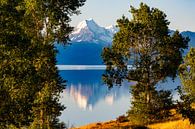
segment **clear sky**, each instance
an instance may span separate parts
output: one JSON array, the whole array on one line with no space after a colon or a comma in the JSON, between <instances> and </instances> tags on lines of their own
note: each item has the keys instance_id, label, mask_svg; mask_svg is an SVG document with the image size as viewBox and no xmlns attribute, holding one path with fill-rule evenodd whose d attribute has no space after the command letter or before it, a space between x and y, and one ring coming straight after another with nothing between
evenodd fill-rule
<instances>
[{"instance_id":1,"label":"clear sky","mask_svg":"<svg viewBox=\"0 0 195 129\"><path fill-rule=\"evenodd\" d=\"M169 27L174 30L179 29L177 30L184 31L189 30L195 32L195 0L87 0L84 6L80 8L81 12L81 14L77 16L73 16L72 19L71 25L75 26L81 21L87 19L92 18L100 25L106 27L104 26L114 25L116 24L116 20L122 16L123 14L128 17L131 18L131 16L129 12L128 13L130 5L131 5L135 7L139 7L140 2L146 3L147 4L151 7L159 8L161 10L167 15L167 19L171 22Z\"/></svg>"}]
</instances>

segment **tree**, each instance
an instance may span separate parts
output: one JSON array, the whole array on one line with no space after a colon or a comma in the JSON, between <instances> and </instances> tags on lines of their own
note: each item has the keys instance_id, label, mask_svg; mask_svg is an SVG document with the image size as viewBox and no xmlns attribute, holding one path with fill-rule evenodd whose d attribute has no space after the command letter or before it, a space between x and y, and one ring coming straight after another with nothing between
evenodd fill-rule
<instances>
[{"instance_id":1,"label":"tree","mask_svg":"<svg viewBox=\"0 0 195 129\"><path fill-rule=\"evenodd\" d=\"M178 88L178 89L180 96L180 101L178 101L178 106L177 111L185 118L189 118L190 122L194 124L195 122L195 109L192 108L192 104L195 103L195 48L191 48L187 55L185 56L184 61L180 66L179 69L179 74L181 79L182 85L183 86Z\"/></svg>"},{"instance_id":2,"label":"tree","mask_svg":"<svg viewBox=\"0 0 195 129\"><path fill-rule=\"evenodd\" d=\"M183 87L186 93L189 94L194 101L195 103L195 48L191 48L190 50L184 59L184 63L180 65L179 69L179 73L181 74L179 74L182 82Z\"/></svg>"},{"instance_id":3,"label":"tree","mask_svg":"<svg viewBox=\"0 0 195 129\"><path fill-rule=\"evenodd\" d=\"M108 83L112 86L113 82L119 84L125 79L137 82L136 86L132 87L132 106L130 112L136 114L136 116L141 118L137 121L139 122L146 123L151 122L156 119L158 119L157 116L156 106L158 103L155 98L157 96L162 100L161 92L167 97L166 99L170 100L170 94L166 92L167 91L162 92L156 91L156 85L159 81L163 81L168 77L176 77L178 67L182 61L182 55L183 49L187 48L187 46L189 39L184 37L177 31L170 37L168 27L169 23L166 18L166 16L163 12L156 8L151 8L141 2L139 10L131 6L131 12L134 19L130 20L124 16L120 19L117 22L119 28L119 32L115 34L111 48L105 48L102 55L104 61L107 66L107 71L103 76L103 80ZM133 66L129 69L127 67L128 63ZM157 110L162 109L163 106L160 106ZM170 110L166 109L168 112ZM169 105L165 107L169 107Z\"/></svg>"},{"instance_id":4,"label":"tree","mask_svg":"<svg viewBox=\"0 0 195 129\"><path fill-rule=\"evenodd\" d=\"M0 127L4 128L8 128L12 125L19 128L27 125L30 128L39 128L44 129L55 128L59 125L57 118L60 114L60 113L64 108L59 102L59 95L64 88L64 81L59 77L57 69L55 65L56 63L55 56L57 51L55 50L54 43L55 42L66 44L68 40L68 36L73 28L69 26L70 18L73 14L79 14L78 8L84 4L85 0L62 0L58 1L44 0L21 0L17 1L9 0L1 0L0 5L1 9L0 32L0 75Z\"/></svg>"},{"instance_id":5,"label":"tree","mask_svg":"<svg viewBox=\"0 0 195 129\"><path fill-rule=\"evenodd\" d=\"M5 126L11 124L18 126L23 124L24 125L28 125L31 120L31 115L32 115L31 111L32 103L33 91L29 85L29 84L33 85L34 82L29 80L33 80L33 76L35 72L33 69L33 65L31 65L30 57L27 51L30 46L30 40L21 28L20 23L22 19L22 14L18 12L15 8L18 3L15 1L1 1L1 18L0 36L1 34L0 41L0 92L0 96L1 100L0 105L1 109L0 110L0 126ZM4 128L6 127L1 127Z\"/></svg>"}]
</instances>

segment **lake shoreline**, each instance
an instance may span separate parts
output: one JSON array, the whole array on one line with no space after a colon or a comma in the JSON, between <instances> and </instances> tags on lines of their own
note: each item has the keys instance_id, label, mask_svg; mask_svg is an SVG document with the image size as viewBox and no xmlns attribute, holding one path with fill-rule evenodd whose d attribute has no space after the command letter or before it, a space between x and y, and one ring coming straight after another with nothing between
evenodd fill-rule
<instances>
[{"instance_id":1,"label":"lake shoreline","mask_svg":"<svg viewBox=\"0 0 195 129\"><path fill-rule=\"evenodd\" d=\"M62 113L62 115L58 118L65 123L68 123L68 125L72 125L76 127L80 127L89 123L101 123L112 121L118 117L126 113L130 109L131 105L130 100L131 102L131 95L129 92L131 85L134 85L134 82L130 82L124 81L121 86L115 86L110 89L102 82L102 75L106 70L99 70L95 69L89 70L80 70L76 69L70 70L67 68L74 68L72 67L81 68L92 68L96 67L101 68L105 67L101 65L84 65L86 66L80 65L63 65L60 67L68 70L60 70L59 73L63 79L68 80L66 84L66 88L61 95L60 102L67 107ZM164 89L173 91L173 97L176 101L178 97L176 92L173 89L177 88L171 86L175 86L180 85L179 77L173 82L171 78L167 78L167 82L158 84L158 90L162 90Z\"/></svg>"},{"instance_id":2,"label":"lake shoreline","mask_svg":"<svg viewBox=\"0 0 195 129\"><path fill-rule=\"evenodd\" d=\"M107 121L101 122L89 123L89 124L74 128L70 128L73 129L195 129L195 124L190 124L189 120L188 119L184 119L183 120L182 115L178 114L175 109L172 109L171 112L172 112L172 116L165 120L158 121L154 123L144 126L136 125L131 123L126 116L120 116L114 120ZM194 105L191 106L194 108Z\"/></svg>"}]
</instances>

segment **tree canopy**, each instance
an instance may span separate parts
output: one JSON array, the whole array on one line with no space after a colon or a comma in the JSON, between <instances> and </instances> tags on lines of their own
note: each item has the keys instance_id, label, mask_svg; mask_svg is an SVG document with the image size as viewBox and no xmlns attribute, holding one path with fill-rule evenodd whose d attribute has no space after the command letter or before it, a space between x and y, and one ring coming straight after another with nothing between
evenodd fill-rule
<instances>
[{"instance_id":1,"label":"tree canopy","mask_svg":"<svg viewBox=\"0 0 195 129\"><path fill-rule=\"evenodd\" d=\"M78 8L84 4L85 0L60 0L56 1L50 0L21 0L17 1L11 0L0 0L0 14L1 18L0 23L0 100L0 128L11 128L11 126L17 127L19 128L24 127L45 129L54 128L59 128L57 118L60 114L60 112L65 108L59 102L59 95L64 88L64 81L59 77L57 69L55 65L56 61L55 56L57 51L55 50L54 43L57 42L66 44L68 40L68 36L73 29L69 24L72 14L79 14Z\"/></svg>"},{"instance_id":2,"label":"tree canopy","mask_svg":"<svg viewBox=\"0 0 195 129\"><path fill-rule=\"evenodd\" d=\"M192 106L193 103L195 103L195 48L191 48L189 52L187 54L184 59L184 62L180 65L179 69L179 73L182 84L178 89L180 96L180 101L178 101L178 105L177 110L184 118L187 118L191 121L189 122L195 124L195 110Z\"/></svg>"},{"instance_id":3,"label":"tree canopy","mask_svg":"<svg viewBox=\"0 0 195 129\"><path fill-rule=\"evenodd\" d=\"M180 65L179 69L181 81L182 81L182 84L186 93L193 98L193 99L195 103L195 48L191 48L187 55L186 55L184 59L184 63Z\"/></svg>"},{"instance_id":4,"label":"tree canopy","mask_svg":"<svg viewBox=\"0 0 195 129\"><path fill-rule=\"evenodd\" d=\"M132 81L136 81L137 83L134 87L133 85L131 92L133 96L132 101L131 113L138 115L136 116L141 118L138 120L144 122L151 121L157 119L159 111L165 109L166 102L161 99L164 98L161 96L166 96L166 100L171 100L169 92L165 91L161 91L162 93L156 90L156 84L159 82L165 80L167 77L176 78L178 66L182 63L182 53L185 48L187 48L189 39L182 36L179 31L175 31L173 35L170 35L168 27L169 23L166 16L163 12L156 8L151 8L145 4L141 3L139 8L137 9L131 6L131 11L133 18L130 20L124 16L120 19L116 20L120 31L114 35L113 43L111 48L104 48L102 55L104 61L107 66L107 71L103 76L103 80L111 86L115 83L119 84L125 79ZM159 101L154 97L159 96L163 103L165 107L161 106L157 107ZM127 65L131 65L130 69L127 68ZM166 114L165 112L160 115ZM167 105L168 108L171 105Z\"/></svg>"}]
</instances>

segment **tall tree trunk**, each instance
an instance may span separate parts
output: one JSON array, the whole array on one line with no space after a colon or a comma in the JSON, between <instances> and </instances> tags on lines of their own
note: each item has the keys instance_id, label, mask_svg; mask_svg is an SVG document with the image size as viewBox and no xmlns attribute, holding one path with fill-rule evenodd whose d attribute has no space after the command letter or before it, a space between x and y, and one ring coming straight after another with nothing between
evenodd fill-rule
<instances>
[{"instance_id":1,"label":"tall tree trunk","mask_svg":"<svg viewBox=\"0 0 195 129\"><path fill-rule=\"evenodd\" d=\"M50 126L50 120L48 115L47 117L47 129L51 129Z\"/></svg>"},{"instance_id":2,"label":"tall tree trunk","mask_svg":"<svg viewBox=\"0 0 195 129\"><path fill-rule=\"evenodd\" d=\"M40 114L40 129L44 129L44 113L43 109L41 109Z\"/></svg>"}]
</instances>

